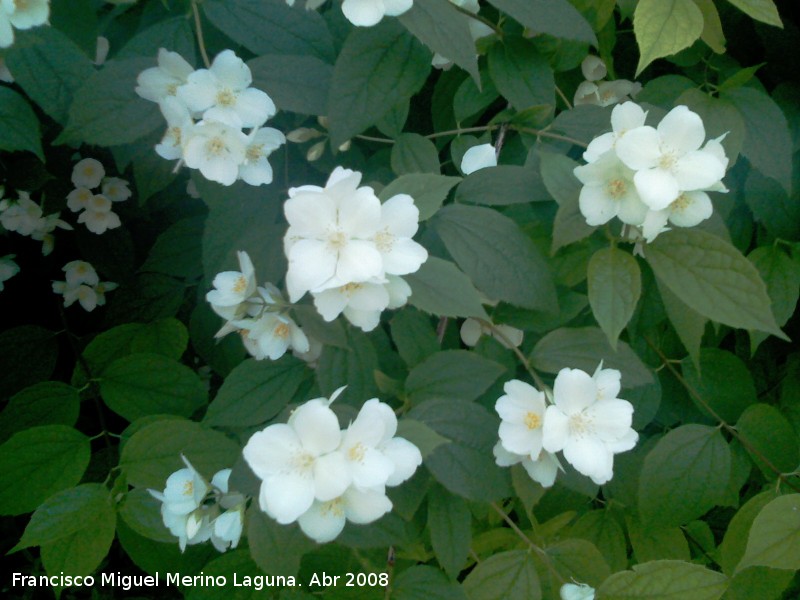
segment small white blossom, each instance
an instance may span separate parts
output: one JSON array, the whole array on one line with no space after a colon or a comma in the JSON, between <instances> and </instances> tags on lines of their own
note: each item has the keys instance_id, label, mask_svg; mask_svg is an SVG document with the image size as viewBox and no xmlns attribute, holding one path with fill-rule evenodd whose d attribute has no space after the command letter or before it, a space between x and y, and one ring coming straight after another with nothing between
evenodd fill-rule
<instances>
[{"instance_id":1,"label":"small white blossom","mask_svg":"<svg viewBox=\"0 0 800 600\"><path fill-rule=\"evenodd\" d=\"M160 143L155 146L156 154L168 160L176 160L183 157L183 144L190 136L195 124L188 109L181 101L174 97L167 97L159 103L159 107L167 122L168 127Z\"/></svg>"},{"instance_id":2,"label":"small white blossom","mask_svg":"<svg viewBox=\"0 0 800 600\"><path fill-rule=\"evenodd\" d=\"M497 166L496 148L490 143L473 146L467 150L462 158L460 169L466 176L480 169L484 168Z\"/></svg>"},{"instance_id":3,"label":"small white blossom","mask_svg":"<svg viewBox=\"0 0 800 600\"><path fill-rule=\"evenodd\" d=\"M94 194L89 188L83 187L78 187L71 191L67 196L67 206L71 212L79 212L87 208L88 205Z\"/></svg>"},{"instance_id":4,"label":"small white blossom","mask_svg":"<svg viewBox=\"0 0 800 600\"><path fill-rule=\"evenodd\" d=\"M641 200L633 180L634 172L623 164L611 149L593 162L573 169L575 176L584 184L579 194L579 208L589 225L595 226L606 223L615 217L619 217L622 222L638 226L642 224L649 209Z\"/></svg>"},{"instance_id":5,"label":"small white blossom","mask_svg":"<svg viewBox=\"0 0 800 600\"><path fill-rule=\"evenodd\" d=\"M594 600L595 596L595 589L586 584L565 583L560 589L560 596L561 600Z\"/></svg>"},{"instance_id":6,"label":"small white blossom","mask_svg":"<svg viewBox=\"0 0 800 600\"><path fill-rule=\"evenodd\" d=\"M112 203L108 198L101 194L95 194L89 201L84 211L78 217L77 221L86 225L87 229L93 233L100 235L107 231L121 226L121 222L118 215L111 210Z\"/></svg>"},{"instance_id":7,"label":"small white blossom","mask_svg":"<svg viewBox=\"0 0 800 600\"><path fill-rule=\"evenodd\" d=\"M546 406L544 393L537 390L530 385L519 380L511 380L504 385L505 394L498 399L495 405L495 409L501 418L499 433L500 441L503 448L512 453L534 457L538 457L542 449L542 435L545 410Z\"/></svg>"},{"instance_id":8,"label":"small white blossom","mask_svg":"<svg viewBox=\"0 0 800 600\"><path fill-rule=\"evenodd\" d=\"M0 258L0 291L3 291L5 282L20 272L20 268L14 260L15 256L16 255L10 254Z\"/></svg>"},{"instance_id":9,"label":"small white blossom","mask_svg":"<svg viewBox=\"0 0 800 600\"><path fill-rule=\"evenodd\" d=\"M380 22L384 15L393 16L398 16L409 10L413 4L413 0L344 0L342 10L346 18L354 25L367 27L375 25Z\"/></svg>"},{"instance_id":10,"label":"small white blossom","mask_svg":"<svg viewBox=\"0 0 800 600\"><path fill-rule=\"evenodd\" d=\"M239 309L240 305L249 299L256 291L255 268L247 252L239 251L237 255L241 271L226 271L217 274L213 281L214 289L206 293L206 299L217 314L229 320L235 318L236 313L243 314Z\"/></svg>"},{"instance_id":11,"label":"small white blossom","mask_svg":"<svg viewBox=\"0 0 800 600\"><path fill-rule=\"evenodd\" d=\"M367 332L372 331L378 325L381 313L388 308L398 308L405 304L411 293L410 286L400 277L388 275L386 283L374 283L370 282L356 283L351 283L335 288L313 293L315 307L326 321L332 321L342 313L348 321Z\"/></svg>"},{"instance_id":12,"label":"small white blossom","mask_svg":"<svg viewBox=\"0 0 800 600\"><path fill-rule=\"evenodd\" d=\"M0 0L0 48L6 48L14 43L14 33L12 28L23 30L47 23L49 16L49 0Z\"/></svg>"},{"instance_id":13,"label":"small white blossom","mask_svg":"<svg viewBox=\"0 0 800 600\"><path fill-rule=\"evenodd\" d=\"M341 496L325 502L315 501L309 509L298 518L298 523L302 531L309 537L319 543L324 543L334 540L342 531L346 521L358 524L367 524L377 520L392 510L392 504L382 488L363 490L351 487L346 490Z\"/></svg>"},{"instance_id":14,"label":"small white blossom","mask_svg":"<svg viewBox=\"0 0 800 600\"><path fill-rule=\"evenodd\" d=\"M73 287L82 284L93 286L99 283L99 277L96 271L92 265L86 261L76 260L66 264L62 269L65 273L66 282L68 286Z\"/></svg>"},{"instance_id":15,"label":"small white blossom","mask_svg":"<svg viewBox=\"0 0 800 600\"><path fill-rule=\"evenodd\" d=\"M105 170L102 164L98 160L91 158L85 158L74 165L71 180L77 189L81 187L92 189L99 187L102 180L105 175Z\"/></svg>"},{"instance_id":16,"label":"small white blossom","mask_svg":"<svg viewBox=\"0 0 800 600\"><path fill-rule=\"evenodd\" d=\"M247 137L238 127L234 127L221 122L211 121L201 121L187 131L183 130L187 135L187 139L182 140L183 154L184 161L188 167L198 169L208 180L217 182L223 185L232 185L238 178L240 165L245 161L247 149Z\"/></svg>"},{"instance_id":17,"label":"small white blossom","mask_svg":"<svg viewBox=\"0 0 800 600\"><path fill-rule=\"evenodd\" d=\"M130 198L132 193L128 186L129 186L129 182L123 179L115 177L107 177L102 180L101 194L113 202L121 202Z\"/></svg>"},{"instance_id":18,"label":"small white blossom","mask_svg":"<svg viewBox=\"0 0 800 600\"><path fill-rule=\"evenodd\" d=\"M617 142L622 139L630 130L644 126L647 113L639 106L631 101L616 106L613 110L611 116L612 131L601 135L591 141L583 155L584 160L591 163L599 159L602 155L616 147Z\"/></svg>"},{"instance_id":19,"label":"small white blossom","mask_svg":"<svg viewBox=\"0 0 800 600\"><path fill-rule=\"evenodd\" d=\"M257 318L240 319L231 321L231 325L239 328L246 347L249 353L259 360L266 358L277 360L290 349L294 349L301 353L309 351L309 342L303 331L289 316L266 311Z\"/></svg>"},{"instance_id":20,"label":"small white blossom","mask_svg":"<svg viewBox=\"0 0 800 600\"><path fill-rule=\"evenodd\" d=\"M16 232L24 236L29 236L41 226L42 214L42 208L31 199L27 192L19 192L19 198L15 201L3 201L2 208L0 215L0 224L9 231Z\"/></svg>"},{"instance_id":21,"label":"small white blossom","mask_svg":"<svg viewBox=\"0 0 800 600\"><path fill-rule=\"evenodd\" d=\"M390 198L381 205L381 215L378 232L374 235L373 240L382 258L384 273L394 275L404 275L416 272L428 257L427 250L411 238L418 232L419 211L410 195L404 194L399 194Z\"/></svg>"},{"instance_id":22,"label":"small white blossom","mask_svg":"<svg viewBox=\"0 0 800 600\"><path fill-rule=\"evenodd\" d=\"M142 71L137 78L136 93L144 99L159 103L167 98L176 97L178 88L186 83L188 78L194 71L193 67L177 53L160 48L158 55L158 66Z\"/></svg>"},{"instance_id":23,"label":"small white blossom","mask_svg":"<svg viewBox=\"0 0 800 600\"><path fill-rule=\"evenodd\" d=\"M607 68L604 62L600 57L593 55L587 55L581 64L581 70L584 77L587 81L592 82L602 80L607 75Z\"/></svg>"},{"instance_id":24,"label":"small white blossom","mask_svg":"<svg viewBox=\"0 0 800 600\"><path fill-rule=\"evenodd\" d=\"M528 454L519 454L508 451L503 445L499 440L494 447L493 452L497 466L508 467L518 464L521 464L530 477L545 488L550 487L554 484L558 471L563 469L555 455L547 451L543 450L534 458Z\"/></svg>"},{"instance_id":25,"label":"small white blossom","mask_svg":"<svg viewBox=\"0 0 800 600\"><path fill-rule=\"evenodd\" d=\"M239 167L238 177L250 185L254 186L271 183L273 178L272 168L267 159L271 153L285 143L286 139L283 133L274 128L262 127L253 130L248 136L246 145L245 158Z\"/></svg>"}]
</instances>

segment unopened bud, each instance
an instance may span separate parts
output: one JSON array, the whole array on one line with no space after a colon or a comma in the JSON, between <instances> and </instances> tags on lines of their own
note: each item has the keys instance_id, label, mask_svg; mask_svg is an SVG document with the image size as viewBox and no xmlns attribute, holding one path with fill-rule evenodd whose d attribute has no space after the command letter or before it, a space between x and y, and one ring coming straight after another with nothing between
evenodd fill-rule
<instances>
[{"instance_id":1,"label":"unopened bud","mask_svg":"<svg viewBox=\"0 0 800 600\"><path fill-rule=\"evenodd\" d=\"M350 148L351 144L351 140L348 140L339 146L338 150L342 152L346 152Z\"/></svg>"},{"instance_id":2,"label":"unopened bud","mask_svg":"<svg viewBox=\"0 0 800 600\"><path fill-rule=\"evenodd\" d=\"M313 128L301 127L286 134L287 140L294 143L302 143L322 136L323 133Z\"/></svg>"},{"instance_id":3,"label":"unopened bud","mask_svg":"<svg viewBox=\"0 0 800 600\"><path fill-rule=\"evenodd\" d=\"M310 147L306 155L306 159L310 162L316 161L321 157L324 152L326 142L322 141L317 143Z\"/></svg>"}]
</instances>

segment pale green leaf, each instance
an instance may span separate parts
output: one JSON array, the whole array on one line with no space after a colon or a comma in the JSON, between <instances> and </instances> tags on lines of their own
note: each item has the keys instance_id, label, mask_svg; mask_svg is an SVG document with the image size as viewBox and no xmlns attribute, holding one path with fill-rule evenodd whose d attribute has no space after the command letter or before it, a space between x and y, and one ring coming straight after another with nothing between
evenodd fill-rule
<instances>
[{"instance_id":1,"label":"pale green leaf","mask_svg":"<svg viewBox=\"0 0 800 600\"><path fill-rule=\"evenodd\" d=\"M690 560L689 544L681 528L676 526L668 527L660 526L644 527L640 520L630 515L626 515L626 524L636 562L643 563L653 560L673 559L678 560Z\"/></svg>"},{"instance_id":2,"label":"pale green leaf","mask_svg":"<svg viewBox=\"0 0 800 600\"><path fill-rule=\"evenodd\" d=\"M715 321L734 327L764 331L786 339L776 324L770 308L771 302L766 292L766 287L756 269L736 248L714 235L698 230L687 229L668 231L647 247L646 256L656 275L677 297L698 313Z\"/></svg>"},{"instance_id":3,"label":"pale green leaf","mask_svg":"<svg viewBox=\"0 0 800 600\"><path fill-rule=\"evenodd\" d=\"M605 600L718 600L726 590L728 583L727 577L700 565L674 560L658 560L634 566L632 571L625 571L614 574L597 589L598 598Z\"/></svg>"},{"instance_id":4,"label":"pale green leaf","mask_svg":"<svg viewBox=\"0 0 800 600\"><path fill-rule=\"evenodd\" d=\"M754 496L744 503L734 515L729 523L722 542L719 547L719 563L724 573L731 576L744 555L750 530L755 519L765 505L777 497L775 490L767 490Z\"/></svg>"},{"instance_id":5,"label":"pale green leaf","mask_svg":"<svg viewBox=\"0 0 800 600\"><path fill-rule=\"evenodd\" d=\"M640 57L636 72L636 77L652 62L659 58L672 55L692 45L700 36L703 30L704 22L702 12L692 0L640 0L634 13L634 31L640 51Z\"/></svg>"},{"instance_id":6,"label":"pale green leaf","mask_svg":"<svg viewBox=\"0 0 800 600\"><path fill-rule=\"evenodd\" d=\"M729 2L754 19L777 27L784 28L776 6L772 0L728 0Z\"/></svg>"},{"instance_id":7,"label":"pale green leaf","mask_svg":"<svg viewBox=\"0 0 800 600\"><path fill-rule=\"evenodd\" d=\"M539 53L532 41L519 37L505 37L502 42L494 45L489 52L489 72L498 90L518 111L537 105L555 106L555 85L553 71L545 57Z\"/></svg>"},{"instance_id":8,"label":"pale green leaf","mask_svg":"<svg viewBox=\"0 0 800 600\"><path fill-rule=\"evenodd\" d=\"M440 486L435 486L428 494L428 528L430 535L432 548L441 566L452 579L456 579L466 562L472 538L471 531L471 513L465 500L452 494Z\"/></svg>"},{"instance_id":9,"label":"pale green leaf","mask_svg":"<svg viewBox=\"0 0 800 600\"><path fill-rule=\"evenodd\" d=\"M541 600L542 592L534 562L530 552L523 550L513 550L496 554L478 564L470 573L464 581L464 586L467 596L471 600L495 600L499 598L524 598L528 600Z\"/></svg>"},{"instance_id":10,"label":"pale green leaf","mask_svg":"<svg viewBox=\"0 0 800 600\"><path fill-rule=\"evenodd\" d=\"M718 428L695 424L687 424L672 430L660 440L645 458L639 482L638 508L644 525L649 527L682 525L700 516L723 500L730 476L731 456L729 448Z\"/></svg>"},{"instance_id":11,"label":"pale green leaf","mask_svg":"<svg viewBox=\"0 0 800 600\"><path fill-rule=\"evenodd\" d=\"M725 52L725 46L726 42L719 15L713 0L693 0L700 10L703 17L703 29L700 37L715 53L720 54Z\"/></svg>"},{"instance_id":12,"label":"pale green leaf","mask_svg":"<svg viewBox=\"0 0 800 600\"><path fill-rule=\"evenodd\" d=\"M570 528L570 535L591 542L602 554L613 572L623 570L627 564L627 549L624 532L616 518L610 510L591 510L580 517Z\"/></svg>"},{"instance_id":13,"label":"pale green leaf","mask_svg":"<svg viewBox=\"0 0 800 600\"><path fill-rule=\"evenodd\" d=\"M588 297L595 317L615 350L618 337L632 316L641 293L641 273L636 259L626 252L613 247L598 251L592 257L588 266Z\"/></svg>"},{"instance_id":14,"label":"pale green leaf","mask_svg":"<svg viewBox=\"0 0 800 600\"><path fill-rule=\"evenodd\" d=\"M421 310L436 315L450 317L465 317L488 318L486 313L481 303L480 297L469 278L452 263L435 257L429 257L418 272L404 276L413 291L408 303Z\"/></svg>"},{"instance_id":15,"label":"pale green leaf","mask_svg":"<svg viewBox=\"0 0 800 600\"><path fill-rule=\"evenodd\" d=\"M700 351L698 368L685 359L682 363L682 373L687 382L713 411L728 423L735 423L748 406L757 402L756 388L752 376L745 363L735 355L727 351L713 348L705 348ZM701 412L711 416L701 404L696 402Z\"/></svg>"},{"instance_id":16,"label":"pale green leaf","mask_svg":"<svg viewBox=\"0 0 800 600\"><path fill-rule=\"evenodd\" d=\"M397 139L391 150L391 163L392 169L398 176L415 173L430 173L438 175L440 170L438 151L432 141L418 134L412 133L403 133Z\"/></svg>"},{"instance_id":17,"label":"pale green leaf","mask_svg":"<svg viewBox=\"0 0 800 600\"><path fill-rule=\"evenodd\" d=\"M752 523L745 553L736 571L739 571L750 566L763 566L781 569L800 570L800 494L790 494L776 498L763 507Z\"/></svg>"},{"instance_id":18,"label":"pale green leaf","mask_svg":"<svg viewBox=\"0 0 800 600\"><path fill-rule=\"evenodd\" d=\"M769 480L777 478L776 470L781 473L793 472L800 461L800 443L796 432L791 424L781 412L770 404L758 403L750 406L742 413L736 424L737 429L744 440L743 444L755 463Z\"/></svg>"}]
</instances>

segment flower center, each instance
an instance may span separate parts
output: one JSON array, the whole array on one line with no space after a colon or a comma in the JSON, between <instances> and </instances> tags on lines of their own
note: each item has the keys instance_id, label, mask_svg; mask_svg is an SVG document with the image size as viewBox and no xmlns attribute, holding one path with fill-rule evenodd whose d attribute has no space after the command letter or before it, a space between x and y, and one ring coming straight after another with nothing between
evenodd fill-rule
<instances>
[{"instance_id":1,"label":"flower center","mask_svg":"<svg viewBox=\"0 0 800 600\"><path fill-rule=\"evenodd\" d=\"M362 283L356 283L350 282L352 283L345 284L341 289L341 293L345 294L346 296L350 297L356 292L362 288Z\"/></svg>"},{"instance_id":2,"label":"flower center","mask_svg":"<svg viewBox=\"0 0 800 600\"><path fill-rule=\"evenodd\" d=\"M382 231L377 233L375 237L374 241L377 247L380 252L387 252L391 251L395 237L393 234L388 231L388 227Z\"/></svg>"},{"instance_id":3,"label":"flower center","mask_svg":"<svg viewBox=\"0 0 800 600\"><path fill-rule=\"evenodd\" d=\"M670 207L673 212L682 212L689 206L690 202L689 198L684 194L680 194L676 200L674 200Z\"/></svg>"},{"instance_id":4,"label":"flower center","mask_svg":"<svg viewBox=\"0 0 800 600\"><path fill-rule=\"evenodd\" d=\"M590 418L582 412L570 415L568 423L569 427L571 433L580 436L589 432L592 424Z\"/></svg>"},{"instance_id":5,"label":"flower center","mask_svg":"<svg viewBox=\"0 0 800 600\"><path fill-rule=\"evenodd\" d=\"M219 137L213 137L207 142L206 147L207 154L211 156L218 156L224 152L226 147L224 141Z\"/></svg>"},{"instance_id":6,"label":"flower center","mask_svg":"<svg viewBox=\"0 0 800 600\"><path fill-rule=\"evenodd\" d=\"M169 134L173 139L173 145L180 146L182 137L181 128L176 126L169 129Z\"/></svg>"},{"instance_id":7,"label":"flower center","mask_svg":"<svg viewBox=\"0 0 800 600\"><path fill-rule=\"evenodd\" d=\"M321 512L324 516L331 515L338 517L343 517L345 514L343 505L341 498L337 498L326 503L321 507Z\"/></svg>"},{"instance_id":8,"label":"flower center","mask_svg":"<svg viewBox=\"0 0 800 600\"><path fill-rule=\"evenodd\" d=\"M274 329L274 335L281 339L286 339L289 337L290 329L288 325L284 323L279 323Z\"/></svg>"},{"instance_id":9,"label":"flower center","mask_svg":"<svg viewBox=\"0 0 800 600\"><path fill-rule=\"evenodd\" d=\"M328 239L328 245L331 250L338 251L344 248L347 243L348 239L347 235L343 232L339 230L335 230L329 234Z\"/></svg>"},{"instance_id":10,"label":"flower center","mask_svg":"<svg viewBox=\"0 0 800 600\"><path fill-rule=\"evenodd\" d=\"M183 486L182 495L186 496L190 496L193 495L194 487L193 481L191 480L185 482Z\"/></svg>"},{"instance_id":11,"label":"flower center","mask_svg":"<svg viewBox=\"0 0 800 600\"><path fill-rule=\"evenodd\" d=\"M658 162L659 167L665 170L671 170L675 165L677 161L677 156L672 152L664 152L660 158Z\"/></svg>"},{"instance_id":12,"label":"flower center","mask_svg":"<svg viewBox=\"0 0 800 600\"><path fill-rule=\"evenodd\" d=\"M541 427L541 419L539 415L532 412L527 412L524 418L524 423L526 427L530 430L535 430Z\"/></svg>"},{"instance_id":13,"label":"flower center","mask_svg":"<svg viewBox=\"0 0 800 600\"><path fill-rule=\"evenodd\" d=\"M627 187L625 181L621 179L616 179L609 182L607 189L609 196L616 200L621 199L625 195L627 191Z\"/></svg>"},{"instance_id":14,"label":"flower center","mask_svg":"<svg viewBox=\"0 0 800 600\"><path fill-rule=\"evenodd\" d=\"M216 99L216 103L220 106L228 107L233 105L236 101L236 97L234 93L228 88L224 88L218 92Z\"/></svg>"},{"instance_id":15,"label":"flower center","mask_svg":"<svg viewBox=\"0 0 800 600\"><path fill-rule=\"evenodd\" d=\"M14 3L17 10L24 10L28 8L28 4L29 0L14 0Z\"/></svg>"},{"instance_id":16,"label":"flower center","mask_svg":"<svg viewBox=\"0 0 800 600\"><path fill-rule=\"evenodd\" d=\"M166 89L167 95L172 96L176 96L179 85L178 83L172 83L168 85Z\"/></svg>"},{"instance_id":17,"label":"flower center","mask_svg":"<svg viewBox=\"0 0 800 600\"><path fill-rule=\"evenodd\" d=\"M264 155L263 150L263 144L254 144L247 147L246 153L246 159L250 161L255 161L259 159Z\"/></svg>"},{"instance_id":18,"label":"flower center","mask_svg":"<svg viewBox=\"0 0 800 600\"><path fill-rule=\"evenodd\" d=\"M246 290L247 286L247 280L244 275L240 275L235 281L234 285L233 285L232 289L235 293L240 294Z\"/></svg>"},{"instance_id":19,"label":"flower center","mask_svg":"<svg viewBox=\"0 0 800 600\"><path fill-rule=\"evenodd\" d=\"M314 457L307 453L299 453L294 456L294 460L292 461L294 469L302 472L307 474L313 468L314 462Z\"/></svg>"},{"instance_id":20,"label":"flower center","mask_svg":"<svg viewBox=\"0 0 800 600\"><path fill-rule=\"evenodd\" d=\"M348 458L352 461L363 461L366 451L366 449L362 443L358 442L348 450Z\"/></svg>"}]
</instances>

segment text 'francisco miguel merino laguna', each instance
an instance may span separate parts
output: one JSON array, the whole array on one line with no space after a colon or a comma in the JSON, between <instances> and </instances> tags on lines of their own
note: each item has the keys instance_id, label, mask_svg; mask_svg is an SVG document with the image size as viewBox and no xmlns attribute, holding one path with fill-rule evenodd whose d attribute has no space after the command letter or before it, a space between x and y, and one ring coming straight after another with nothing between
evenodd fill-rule
<instances>
[{"instance_id":1,"label":"text 'francisco miguel merino laguna'","mask_svg":"<svg viewBox=\"0 0 800 600\"><path fill-rule=\"evenodd\" d=\"M46 576L41 574L37 576L13 573L12 578L12 587L92 587L96 585L122 588L127 591L133 588L146 587L158 587L163 581L166 585L190 587L226 587L229 583L229 578L223 575L212 576L202 573L191 576L165 572L164 577L158 572L154 575L124 575L120 573L101 573L98 577L65 575L63 572L59 575ZM293 587L298 585L294 576L288 576L254 575L256 576L241 575L234 573L230 584L235 587L245 587L261 590L266 587Z\"/></svg>"}]
</instances>

